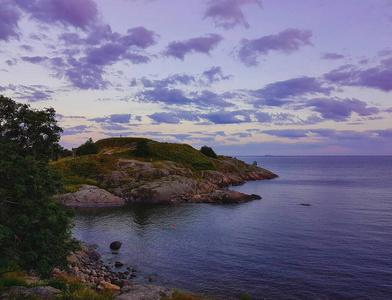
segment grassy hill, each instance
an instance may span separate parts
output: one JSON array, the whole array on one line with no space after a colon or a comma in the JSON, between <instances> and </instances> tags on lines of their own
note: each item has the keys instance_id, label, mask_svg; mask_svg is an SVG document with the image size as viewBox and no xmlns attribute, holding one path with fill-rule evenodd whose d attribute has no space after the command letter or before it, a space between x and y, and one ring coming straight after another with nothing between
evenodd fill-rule
<instances>
[{"instance_id":1,"label":"grassy hill","mask_svg":"<svg viewBox=\"0 0 392 300\"><path fill-rule=\"evenodd\" d=\"M208 157L199 151L187 144L163 143L143 138L123 137L125 138L111 138L99 140L95 143L99 150L99 154L67 158L51 163L51 167L61 175L66 187L67 191L75 191L85 184L89 184L99 186L105 176L116 170L115 165L120 158L129 159L136 159L156 163L163 161L173 161L184 167L189 168L193 171L214 170L214 163L215 159ZM136 151L139 143L143 143L147 145L148 153L145 155Z\"/></svg>"}]
</instances>

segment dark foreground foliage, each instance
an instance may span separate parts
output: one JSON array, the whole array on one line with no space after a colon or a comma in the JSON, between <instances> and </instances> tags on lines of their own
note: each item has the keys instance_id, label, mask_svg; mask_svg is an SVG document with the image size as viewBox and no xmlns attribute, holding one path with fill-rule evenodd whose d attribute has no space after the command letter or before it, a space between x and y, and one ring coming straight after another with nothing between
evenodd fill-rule
<instances>
[{"instance_id":1,"label":"dark foreground foliage","mask_svg":"<svg viewBox=\"0 0 392 300\"><path fill-rule=\"evenodd\" d=\"M29 105L17 103L6 97L0 96L0 254L0 270L18 267L28 270L33 269L42 274L49 272L54 266L63 267L67 265L67 257L70 251L77 249L78 244L71 236L72 223L69 211L60 203L53 199L52 195L61 190L61 183L59 175L48 169L48 161L55 156L57 151L62 148L58 145L61 130L55 119L55 111L51 109L37 110L31 109Z\"/></svg>"}]
</instances>

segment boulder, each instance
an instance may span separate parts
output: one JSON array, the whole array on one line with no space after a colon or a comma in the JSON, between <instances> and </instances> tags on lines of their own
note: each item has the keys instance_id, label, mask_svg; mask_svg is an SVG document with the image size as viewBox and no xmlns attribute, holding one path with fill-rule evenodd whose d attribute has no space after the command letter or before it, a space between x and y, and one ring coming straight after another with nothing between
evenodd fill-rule
<instances>
[{"instance_id":1,"label":"boulder","mask_svg":"<svg viewBox=\"0 0 392 300\"><path fill-rule=\"evenodd\" d=\"M115 267L118 268L123 266L124 264L122 262L118 261L115 262Z\"/></svg>"},{"instance_id":2,"label":"boulder","mask_svg":"<svg viewBox=\"0 0 392 300\"><path fill-rule=\"evenodd\" d=\"M122 244L120 241L115 241L110 244L110 249L115 250L121 249L120 248Z\"/></svg>"},{"instance_id":3,"label":"boulder","mask_svg":"<svg viewBox=\"0 0 392 300\"><path fill-rule=\"evenodd\" d=\"M81 189L74 193L70 193L59 195L53 197L68 206L75 207L94 207L117 206L121 206L125 204L125 202L123 199L95 186L88 185L84 185Z\"/></svg>"}]
</instances>

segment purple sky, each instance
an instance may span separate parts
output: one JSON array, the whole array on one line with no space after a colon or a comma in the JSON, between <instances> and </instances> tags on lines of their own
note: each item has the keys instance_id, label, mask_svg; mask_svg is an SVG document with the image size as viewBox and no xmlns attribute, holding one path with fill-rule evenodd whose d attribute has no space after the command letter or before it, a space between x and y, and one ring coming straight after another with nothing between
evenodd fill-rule
<instances>
[{"instance_id":1,"label":"purple sky","mask_svg":"<svg viewBox=\"0 0 392 300\"><path fill-rule=\"evenodd\" d=\"M197 148L207 144L220 154L235 155L392 155L392 0L333 0L329 1L297 0L27 0L0 0L0 93L36 108L53 107L57 111L59 123L64 130L60 144L68 148L78 146L90 137L95 139L120 136L141 136L160 141L187 143Z\"/></svg>"}]
</instances>

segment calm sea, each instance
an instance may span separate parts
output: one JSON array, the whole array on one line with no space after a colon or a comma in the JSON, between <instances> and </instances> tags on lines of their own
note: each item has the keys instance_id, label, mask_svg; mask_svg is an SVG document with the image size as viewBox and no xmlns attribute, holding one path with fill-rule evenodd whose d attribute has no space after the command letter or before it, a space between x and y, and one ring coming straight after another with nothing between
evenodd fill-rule
<instances>
[{"instance_id":1,"label":"calm sea","mask_svg":"<svg viewBox=\"0 0 392 300\"><path fill-rule=\"evenodd\" d=\"M118 260L137 270L136 281L147 282L146 276L151 276L154 284L229 299L239 299L242 294L247 293L254 299L392 299L392 157L237 157L249 163L257 161L258 165L277 173L280 177L274 180L250 182L234 188L240 192L260 194L264 199L243 204L231 205L189 204L167 205L133 205L123 208L108 208L79 211L75 219L74 236L88 243L96 243L106 263L111 263ZM108 245L115 240L123 241L123 245L118 254L112 254Z\"/></svg>"}]
</instances>

